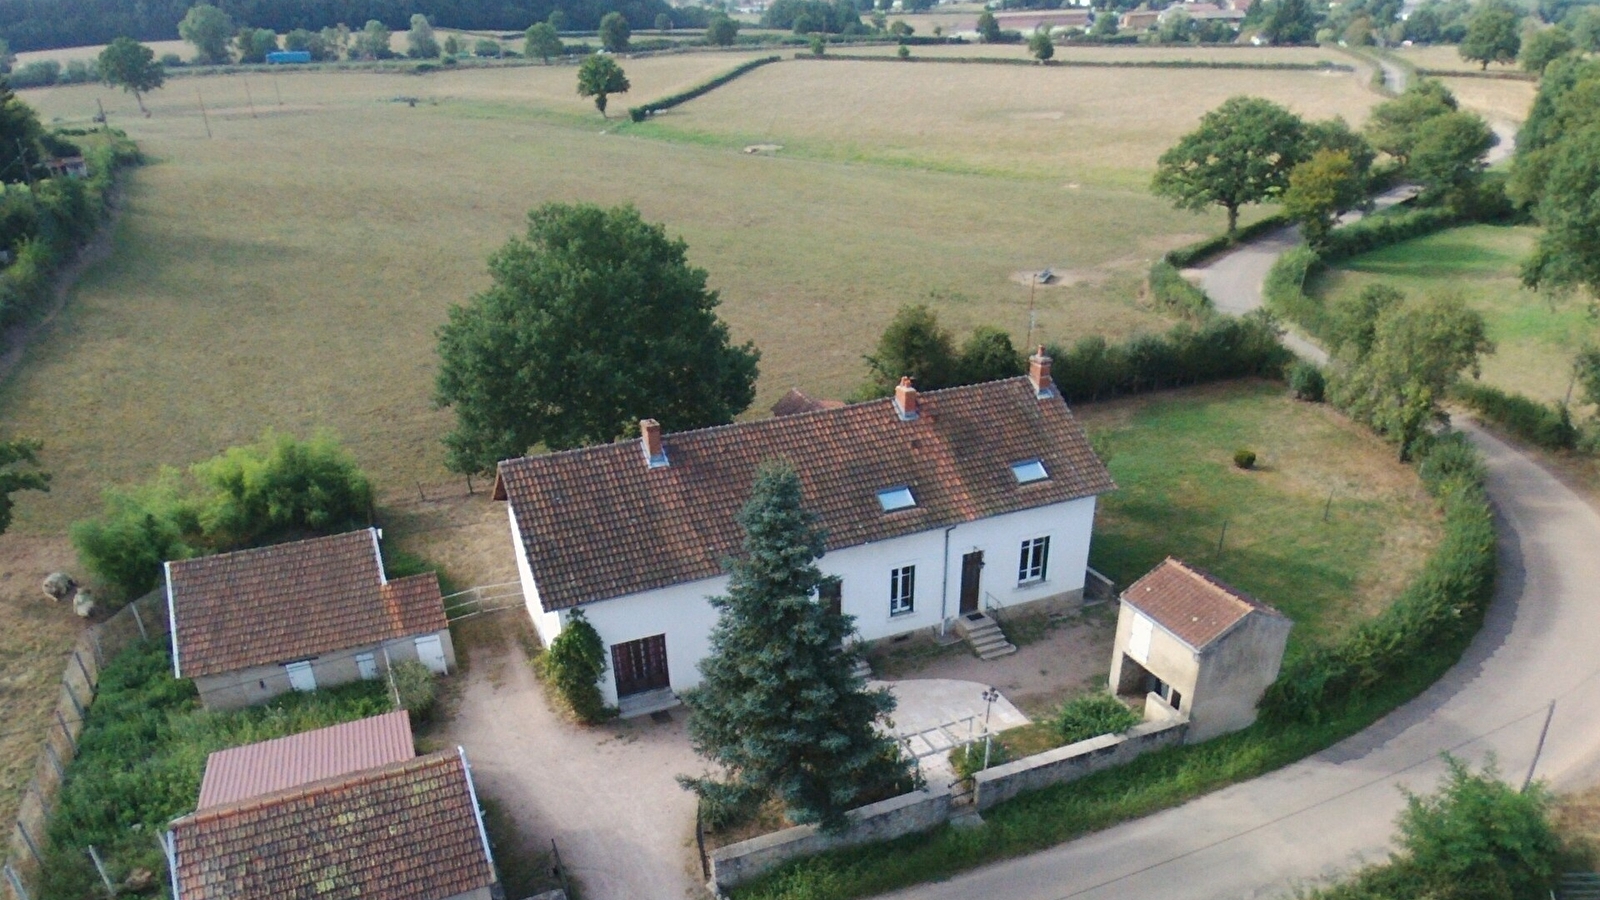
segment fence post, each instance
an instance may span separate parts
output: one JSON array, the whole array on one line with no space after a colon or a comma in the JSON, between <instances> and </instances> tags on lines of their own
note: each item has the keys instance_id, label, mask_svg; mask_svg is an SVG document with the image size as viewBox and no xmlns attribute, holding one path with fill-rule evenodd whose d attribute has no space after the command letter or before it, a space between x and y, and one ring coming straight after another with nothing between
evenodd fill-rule
<instances>
[{"instance_id":1,"label":"fence post","mask_svg":"<svg viewBox=\"0 0 1600 900\"><path fill-rule=\"evenodd\" d=\"M42 869L44 868L42 857L38 848L22 820L19 817L16 821L17 829L34 859L36 864Z\"/></svg>"},{"instance_id":2,"label":"fence post","mask_svg":"<svg viewBox=\"0 0 1600 900\"><path fill-rule=\"evenodd\" d=\"M141 635L141 639L148 640L148 632L137 607L137 600L128 605L131 610Z\"/></svg>"},{"instance_id":3,"label":"fence post","mask_svg":"<svg viewBox=\"0 0 1600 900\"><path fill-rule=\"evenodd\" d=\"M62 685L75 708L79 721L82 722L86 720L86 708L76 695L75 691L71 688L70 682L63 678Z\"/></svg>"},{"instance_id":4,"label":"fence post","mask_svg":"<svg viewBox=\"0 0 1600 900\"><path fill-rule=\"evenodd\" d=\"M85 679L86 685L89 689L92 696L95 691L95 680L91 677L87 668L83 661L80 653L76 650L73 650L73 657Z\"/></svg>"},{"instance_id":5,"label":"fence post","mask_svg":"<svg viewBox=\"0 0 1600 900\"><path fill-rule=\"evenodd\" d=\"M3 870L7 880L18 900L32 900L24 887L20 878L9 862L4 865Z\"/></svg>"},{"instance_id":6,"label":"fence post","mask_svg":"<svg viewBox=\"0 0 1600 900\"><path fill-rule=\"evenodd\" d=\"M63 732L75 757L77 752L76 741L72 734L65 719L58 708L55 711L57 721Z\"/></svg>"},{"instance_id":7,"label":"fence post","mask_svg":"<svg viewBox=\"0 0 1600 900\"><path fill-rule=\"evenodd\" d=\"M93 845L88 845L87 851L106 889L108 897L116 898L116 886L110 878L103 862Z\"/></svg>"},{"instance_id":8,"label":"fence post","mask_svg":"<svg viewBox=\"0 0 1600 900\"><path fill-rule=\"evenodd\" d=\"M104 652L100 640L98 626L89 629L89 634L94 648L98 672L104 665Z\"/></svg>"},{"instance_id":9,"label":"fence post","mask_svg":"<svg viewBox=\"0 0 1600 900\"><path fill-rule=\"evenodd\" d=\"M52 744L47 740L45 746L46 756L55 772L58 778L64 780L65 774L64 768L57 752Z\"/></svg>"}]
</instances>

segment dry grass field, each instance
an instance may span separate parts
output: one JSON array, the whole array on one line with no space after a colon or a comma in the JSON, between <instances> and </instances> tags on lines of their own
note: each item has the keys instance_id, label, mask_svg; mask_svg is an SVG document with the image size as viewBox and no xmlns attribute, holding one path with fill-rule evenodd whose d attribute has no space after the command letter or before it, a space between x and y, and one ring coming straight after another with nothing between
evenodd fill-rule
<instances>
[{"instance_id":1,"label":"dry grass field","mask_svg":"<svg viewBox=\"0 0 1600 900\"><path fill-rule=\"evenodd\" d=\"M1331 72L1066 68L905 64L896 62L808 61L761 69L699 100L654 119L645 131L728 146L769 142L783 145L785 153L824 159L978 173L1111 189L1143 196L1158 155L1196 124L1201 115L1235 94L1254 94L1278 101L1309 117L1340 115L1358 126L1375 100L1352 73Z\"/></svg>"},{"instance_id":2,"label":"dry grass field","mask_svg":"<svg viewBox=\"0 0 1600 900\"><path fill-rule=\"evenodd\" d=\"M1526 118L1537 92L1537 83L1524 81L1460 78L1442 78L1441 80L1458 99L1462 107L1478 113L1493 125L1519 126Z\"/></svg>"},{"instance_id":3,"label":"dry grass field","mask_svg":"<svg viewBox=\"0 0 1600 900\"><path fill-rule=\"evenodd\" d=\"M1237 47L1151 45L1113 46L1077 45L1058 43L1055 47L1055 61L1121 62L1189 61L1204 62L1232 62L1260 65L1279 63L1311 64L1326 62L1354 65L1349 58L1337 52L1315 47ZM914 46L910 49L914 57L984 57L1018 59L1032 59L1025 44L968 44ZM896 55L898 47L891 45L875 45L858 49L829 47L828 52L844 55ZM926 33L919 26L916 34Z\"/></svg>"},{"instance_id":4,"label":"dry grass field","mask_svg":"<svg viewBox=\"0 0 1600 900\"><path fill-rule=\"evenodd\" d=\"M1482 70L1479 63L1462 59L1456 45L1431 45L1395 48L1392 52L1397 56L1420 68L1441 71L1453 71L1476 72ZM1496 64L1489 67L1489 72L1508 71L1516 71L1515 67Z\"/></svg>"}]
</instances>

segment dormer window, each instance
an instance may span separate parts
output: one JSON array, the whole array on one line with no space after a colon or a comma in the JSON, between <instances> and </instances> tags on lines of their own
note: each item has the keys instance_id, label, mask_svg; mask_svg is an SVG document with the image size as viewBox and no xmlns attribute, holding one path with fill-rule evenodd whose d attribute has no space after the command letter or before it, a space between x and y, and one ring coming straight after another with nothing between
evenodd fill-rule
<instances>
[{"instance_id":1,"label":"dormer window","mask_svg":"<svg viewBox=\"0 0 1600 900\"><path fill-rule=\"evenodd\" d=\"M897 486L877 492L877 497L883 512L888 513L913 507L917 504L909 486Z\"/></svg>"},{"instance_id":2,"label":"dormer window","mask_svg":"<svg viewBox=\"0 0 1600 900\"><path fill-rule=\"evenodd\" d=\"M1030 459L1011 464L1011 470L1018 484L1026 484L1048 479L1049 475L1040 459Z\"/></svg>"}]
</instances>

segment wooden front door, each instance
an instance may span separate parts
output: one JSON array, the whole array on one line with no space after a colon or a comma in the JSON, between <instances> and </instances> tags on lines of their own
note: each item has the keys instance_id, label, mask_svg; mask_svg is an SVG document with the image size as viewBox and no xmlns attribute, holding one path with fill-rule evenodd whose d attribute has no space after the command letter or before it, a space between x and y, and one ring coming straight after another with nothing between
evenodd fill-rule
<instances>
[{"instance_id":1,"label":"wooden front door","mask_svg":"<svg viewBox=\"0 0 1600 900\"><path fill-rule=\"evenodd\" d=\"M617 680L618 698L668 687L670 683L664 634L611 646L612 661Z\"/></svg>"},{"instance_id":2,"label":"wooden front door","mask_svg":"<svg viewBox=\"0 0 1600 900\"><path fill-rule=\"evenodd\" d=\"M984 564L982 550L963 555L962 566L959 613L964 614L979 611L981 573Z\"/></svg>"}]
</instances>

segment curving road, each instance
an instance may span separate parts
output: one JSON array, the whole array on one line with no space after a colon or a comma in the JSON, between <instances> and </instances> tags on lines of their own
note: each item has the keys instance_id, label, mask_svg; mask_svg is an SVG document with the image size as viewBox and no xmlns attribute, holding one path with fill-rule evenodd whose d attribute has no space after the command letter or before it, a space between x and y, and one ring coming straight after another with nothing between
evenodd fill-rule
<instances>
[{"instance_id":1,"label":"curving road","mask_svg":"<svg viewBox=\"0 0 1600 900\"><path fill-rule=\"evenodd\" d=\"M1165 811L1043 852L888 896L910 900L1077 900L1158 896L1166 900L1282 897L1309 880L1323 879L1383 858L1403 799L1400 787L1427 792L1443 770L1439 755L1446 751L1478 763L1493 754L1506 778L1518 784L1530 770L1550 713L1536 774L1561 790L1600 782L1600 656L1595 649L1600 630L1600 514L1546 470L1504 443L1468 424L1465 429L1486 456L1499 533L1500 578L1486 624L1463 658L1438 684L1358 735L1299 763ZM1261 274L1294 237L1280 231L1209 266L1204 286L1223 309L1240 313L1260 305Z\"/></svg>"}]
</instances>

